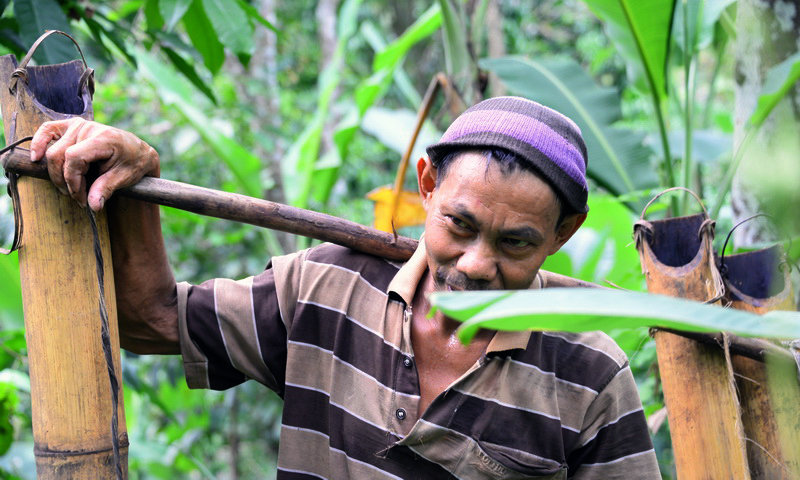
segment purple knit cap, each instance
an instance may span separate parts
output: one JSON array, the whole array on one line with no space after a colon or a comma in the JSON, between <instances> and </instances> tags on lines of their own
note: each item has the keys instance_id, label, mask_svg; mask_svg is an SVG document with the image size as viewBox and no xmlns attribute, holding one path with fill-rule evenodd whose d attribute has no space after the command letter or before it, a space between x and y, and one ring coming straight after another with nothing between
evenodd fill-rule
<instances>
[{"instance_id":1,"label":"purple knit cap","mask_svg":"<svg viewBox=\"0 0 800 480\"><path fill-rule=\"evenodd\" d=\"M562 114L533 101L519 97L498 97L485 100L471 107L458 117L446 131L439 142L427 148L427 152L434 166L438 166L438 162L444 155L453 151L488 148L501 148L512 152L548 182L562 200L580 214L588 211L587 203L588 191L586 176L587 152L579 127L571 120Z\"/></svg>"}]
</instances>

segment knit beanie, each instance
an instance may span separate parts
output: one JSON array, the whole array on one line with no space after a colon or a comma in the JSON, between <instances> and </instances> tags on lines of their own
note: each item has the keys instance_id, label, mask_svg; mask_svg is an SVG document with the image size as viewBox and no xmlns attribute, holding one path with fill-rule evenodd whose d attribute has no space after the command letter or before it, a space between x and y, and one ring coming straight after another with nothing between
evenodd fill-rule
<instances>
[{"instance_id":1,"label":"knit beanie","mask_svg":"<svg viewBox=\"0 0 800 480\"><path fill-rule=\"evenodd\" d=\"M561 200L578 213L588 212L587 200L588 190L586 178L587 152L579 127L563 114L528 99L507 96L487 99L469 108L457 118L446 131L439 142L430 146L426 150L432 163L436 167L443 156L453 151L489 148L502 148L516 155L550 184Z\"/></svg>"}]
</instances>

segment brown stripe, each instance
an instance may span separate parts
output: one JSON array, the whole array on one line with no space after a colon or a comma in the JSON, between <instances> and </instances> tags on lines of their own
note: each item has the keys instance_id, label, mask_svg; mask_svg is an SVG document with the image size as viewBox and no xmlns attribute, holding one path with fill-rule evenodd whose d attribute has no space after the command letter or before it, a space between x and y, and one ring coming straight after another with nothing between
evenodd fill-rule
<instances>
[{"instance_id":1,"label":"brown stripe","mask_svg":"<svg viewBox=\"0 0 800 480\"><path fill-rule=\"evenodd\" d=\"M274 377L269 371L261 356L254 320L252 297L252 286L253 276L242 280L216 279L214 291L217 318L223 337L226 349L233 365L246 375L273 389L277 387Z\"/></svg>"},{"instance_id":2,"label":"brown stripe","mask_svg":"<svg viewBox=\"0 0 800 480\"><path fill-rule=\"evenodd\" d=\"M397 322L387 322L386 311L388 300L387 294L373 287L357 273L335 266L311 262L307 262L304 267L304 272L299 288L304 294L298 300L327 306L335 310L346 312L349 317L366 329L373 332L395 348L408 354L412 351L409 343L402 341L401 329L396 327ZM393 324L395 328L388 328Z\"/></svg>"},{"instance_id":3,"label":"brown stripe","mask_svg":"<svg viewBox=\"0 0 800 480\"><path fill-rule=\"evenodd\" d=\"M304 446L301 448L288 448L282 449L278 460L278 468L312 473L325 478L385 479L395 479L399 478L376 467L348 457L341 451L331 449L328 437L316 432L283 426L281 430L280 441L282 445ZM327 456L323 453L327 451Z\"/></svg>"},{"instance_id":4,"label":"brown stripe","mask_svg":"<svg viewBox=\"0 0 800 480\"><path fill-rule=\"evenodd\" d=\"M271 261L271 265L274 273L275 283L275 287L282 321L286 327L287 331L291 331L291 326L295 311L296 301L299 291L299 282L302 272L302 265L305 258L308 254L308 250L304 250L299 252L283 256L273 257Z\"/></svg>"},{"instance_id":5,"label":"brown stripe","mask_svg":"<svg viewBox=\"0 0 800 480\"><path fill-rule=\"evenodd\" d=\"M290 343L287 365L287 383L329 393L331 402L340 406L351 414L399 436L405 436L415 421L419 406L419 397L404 395L394 392L363 372L333 356L331 352L309 345ZM402 407L409 414L402 423L397 420L393 412ZM306 367L314 364L314 368Z\"/></svg>"}]
</instances>

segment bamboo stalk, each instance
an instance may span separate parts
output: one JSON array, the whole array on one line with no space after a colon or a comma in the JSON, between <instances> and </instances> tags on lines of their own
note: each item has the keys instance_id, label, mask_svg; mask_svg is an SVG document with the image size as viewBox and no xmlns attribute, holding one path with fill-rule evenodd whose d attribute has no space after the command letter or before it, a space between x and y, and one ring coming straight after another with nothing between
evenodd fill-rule
<instances>
[{"instance_id":1,"label":"bamboo stalk","mask_svg":"<svg viewBox=\"0 0 800 480\"><path fill-rule=\"evenodd\" d=\"M18 182L21 212L25 222L25 245L19 252L20 274L31 385L32 423L37 475L39 479L107 479L116 477L110 421L112 413L111 389L101 339L98 281L91 240L93 236L86 212L74 202L60 194L49 181L23 177ZM12 140L33 134L43 122L72 116L56 112L60 92L68 100L80 102L83 118L92 119L91 98L85 90L83 98L74 98L77 88L69 88L69 78L77 81L84 69L83 63L76 62L27 68L28 79L17 81L15 95L4 82L0 94L6 139ZM105 262L105 302L108 314L113 362L119 381L121 377L114 284L110 261ZM118 406L120 455L122 475L127 473L127 438L120 390L120 401ZM111 254L105 215L97 215L101 249L105 258L110 260ZM0 78L9 82L17 65L13 55L0 57ZM29 83L47 99L49 108L43 106L29 87Z\"/></svg>"}]
</instances>

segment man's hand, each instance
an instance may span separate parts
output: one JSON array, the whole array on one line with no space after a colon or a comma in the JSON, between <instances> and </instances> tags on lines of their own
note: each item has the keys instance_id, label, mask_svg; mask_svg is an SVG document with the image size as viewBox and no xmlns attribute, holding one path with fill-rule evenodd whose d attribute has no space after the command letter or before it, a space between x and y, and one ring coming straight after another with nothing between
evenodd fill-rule
<instances>
[{"instance_id":1,"label":"man's hand","mask_svg":"<svg viewBox=\"0 0 800 480\"><path fill-rule=\"evenodd\" d=\"M135 184L144 176L160 176L159 156L152 147L131 133L80 118L72 118L67 120L45 122L36 132L30 145L32 162L37 162L46 156L49 175L53 183L63 194L71 196L83 207L88 203L92 210L100 211L114 191ZM97 162L99 175L92 184L87 194L86 174L91 164Z\"/></svg>"}]
</instances>

